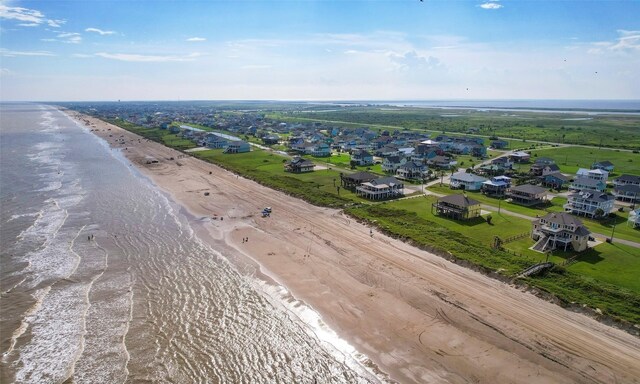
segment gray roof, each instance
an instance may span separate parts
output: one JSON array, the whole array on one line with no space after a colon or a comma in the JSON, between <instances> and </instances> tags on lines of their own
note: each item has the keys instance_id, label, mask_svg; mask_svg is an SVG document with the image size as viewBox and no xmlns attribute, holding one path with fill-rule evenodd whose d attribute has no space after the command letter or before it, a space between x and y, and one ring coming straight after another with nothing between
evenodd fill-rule
<instances>
[{"instance_id":1,"label":"gray roof","mask_svg":"<svg viewBox=\"0 0 640 384\"><path fill-rule=\"evenodd\" d=\"M529 184L524 184L522 185L516 186L511 188L512 191L516 191L525 193L530 194L538 194L542 193L547 192L547 189L537 186Z\"/></svg>"},{"instance_id":2,"label":"gray roof","mask_svg":"<svg viewBox=\"0 0 640 384\"><path fill-rule=\"evenodd\" d=\"M605 166L605 167L614 166L614 164L607 160L603 161L601 161L594 163L594 165Z\"/></svg>"},{"instance_id":3,"label":"gray roof","mask_svg":"<svg viewBox=\"0 0 640 384\"><path fill-rule=\"evenodd\" d=\"M402 185L404 184L396 179L397 178L391 177L381 177L383 178L378 178L374 180L370 181L371 184L376 185L384 184L389 185Z\"/></svg>"},{"instance_id":4,"label":"gray roof","mask_svg":"<svg viewBox=\"0 0 640 384\"><path fill-rule=\"evenodd\" d=\"M559 172L551 172L553 173L549 173L543 177L546 177L551 176L564 181L568 181L569 179L568 177L563 174Z\"/></svg>"},{"instance_id":5,"label":"gray roof","mask_svg":"<svg viewBox=\"0 0 640 384\"><path fill-rule=\"evenodd\" d=\"M488 179L471 173L461 172L457 172L451 176L451 179L455 179L460 180L466 182L483 182L487 180Z\"/></svg>"},{"instance_id":6,"label":"gray roof","mask_svg":"<svg viewBox=\"0 0 640 384\"><path fill-rule=\"evenodd\" d=\"M553 212L549 213L541 218L548 222L553 223L560 225L565 225L578 227L583 226L582 222L574 216L570 214L563 212Z\"/></svg>"},{"instance_id":7,"label":"gray roof","mask_svg":"<svg viewBox=\"0 0 640 384\"><path fill-rule=\"evenodd\" d=\"M603 182L598 180L588 178L586 177L578 177L574 180L573 184L577 184L588 187L594 187L598 186L599 183Z\"/></svg>"},{"instance_id":8,"label":"gray roof","mask_svg":"<svg viewBox=\"0 0 640 384\"><path fill-rule=\"evenodd\" d=\"M640 197L640 185L630 184L625 184L627 185L622 185L614 187L614 191L627 193L629 192L634 193L634 192L638 194Z\"/></svg>"},{"instance_id":9,"label":"gray roof","mask_svg":"<svg viewBox=\"0 0 640 384\"><path fill-rule=\"evenodd\" d=\"M454 195L449 195L439 198L438 202L443 202L454 205L460 207L467 207L473 205L479 205L480 203L479 201L469 198L462 194L452 194Z\"/></svg>"},{"instance_id":10,"label":"gray roof","mask_svg":"<svg viewBox=\"0 0 640 384\"><path fill-rule=\"evenodd\" d=\"M598 202L604 202L614 200L615 198L613 195L602 192L595 190L590 189L586 189L579 192L576 192L569 194L569 197L580 198L580 197L587 201Z\"/></svg>"},{"instance_id":11,"label":"gray roof","mask_svg":"<svg viewBox=\"0 0 640 384\"><path fill-rule=\"evenodd\" d=\"M367 172L358 172L349 175L345 175L344 178L346 178L358 181L369 181L373 180L377 178L377 176L371 173Z\"/></svg>"},{"instance_id":12,"label":"gray roof","mask_svg":"<svg viewBox=\"0 0 640 384\"><path fill-rule=\"evenodd\" d=\"M631 175L627 174L624 174L614 180L618 182L623 181L627 183L640 183L640 176Z\"/></svg>"}]
</instances>

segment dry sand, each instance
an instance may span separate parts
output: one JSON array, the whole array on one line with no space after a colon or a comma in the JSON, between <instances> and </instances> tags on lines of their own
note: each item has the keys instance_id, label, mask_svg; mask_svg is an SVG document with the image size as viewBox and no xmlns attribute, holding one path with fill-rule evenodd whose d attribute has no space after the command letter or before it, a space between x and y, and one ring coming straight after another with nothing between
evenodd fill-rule
<instances>
[{"instance_id":1,"label":"dry sand","mask_svg":"<svg viewBox=\"0 0 640 384\"><path fill-rule=\"evenodd\" d=\"M244 179L215 166L180 153L93 118L70 113L114 147L121 148L128 159L176 201L197 217L223 217L204 224L210 242L223 242L259 263L263 272L288 288L296 298L303 301L320 313L324 321L393 380L404 383L446 382L457 383L479 382L488 383L640 383L640 339L622 331L604 325L586 316L566 310L513 287L378 233L371 237L368 228L332 209L320 208ZM259 211L266 206L274 207L270 218L262 218ZM159 164L145 164L150 157L157 159ZM250 242L241 242L247 236Z\"/></svg>"}]
</instances>

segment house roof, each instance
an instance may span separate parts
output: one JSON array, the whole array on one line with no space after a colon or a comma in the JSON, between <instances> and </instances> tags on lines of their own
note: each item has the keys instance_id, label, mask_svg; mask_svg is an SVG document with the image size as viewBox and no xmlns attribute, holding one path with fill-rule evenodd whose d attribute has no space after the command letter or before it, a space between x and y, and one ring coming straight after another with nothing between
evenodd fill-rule
<instances>
[{"instance_id":1,"label":"house roof","mask_svg":"<svg viewBox=\"0 0 640 384\"><path fill-rule=\"evenodd\" d=\"M597 187L600 183L601 185L602 181L588 178L586 177L578 177L574 180L573 184L576 185L580 185L588 187Z\"/></svg>"},{"instance_id":2,"label":"house roof","mask_svg":"<svg viewBox=\"0 0 640 384\"><path fill-rule=\"evenodd\" d=\"M606 167L614 166L614 164L607 160L603 161L596 162L592 165L597 165L601 166Z\"/></svg>"},{"instance_id":3,"label":"house roof","mask_svg":"<svg viewBox=\"0 0 640 384\"><path fill-rule=\"evenodd\" d=\"M529 194L538 194L542 193L547 192L547 189L537 186L529 184L525 184L517 186L511 188L512 191L516 191Z\"/></svg>"},{"instance_id":4,"label":"house roof","mask_svg":"<svg viewBox=\"0 0 640 384\"><path fill-rule=\"evenodd\" d=\"M514 152L509 156L518 157L530 157L530 154L522 151L517 151L519 152Z\"/></svg>"},{"instance_id":5,"label":"house roof","mask_svg":"<svg viewBox=\"0 0 640 384\"><path fill-rule=\"evenodd\" d=\"M547 168L548 168L552 171L559 171L560 169L558 165L554 163L553 164L549 164L544 167Z\"/></svg>"},{"instance_id":6,"label":"house roof","mask_svg":"<svg viewBox=\"0 0 640 384\"><path fill-rule=\"evenodd\" d=\"M590 189L586 189L579 192L575 192L568 195L569 197L574 198L581 198L584 200L591 202L599 202L597 203L604 202L614 200L615 198L613 195L602 192L595 190Z\"/></svg>"},{"instance_id":7,"label":"house roof","mask_svg":"<svg viewBox=\"0 0 640 384\"><path fill-rule=\"evenodd\" d=\"M640 183L640 176L631 175L627 174L622 174L621 176L615 179L616 182L620 182L635 183Z\"/></svg>"},{"instance_id":8,"label":"house roof","mask_svg":"<svg viewBox=\"0 0 640 384\"><path fill-rule=\"evenodd\" d=\"M630 184L625 184L627 185L622 185L614 187L614 191L619 192L630 193L628 192L634 193L634 192L640 196L640 185Z\"/></svg>"},{"instance_id":9,"label":"house roof","mask_svg":"<svg viewBox=\"0 0 640 384\"><path fill-rule=\"evenodd\" d=\"M356 181L361 181L361 182L373 180L377 178L377 176L371 173L367 172L357 172L349 175L345 175L344 178L349 179Z\"/></svg>"},{"instance_id":10,"label":"house roof","mask_svg":"<svg viewBox=\"0 0 640 384\"><path fill-rule=\"evenodd\" d=\"M559 172L553 172L544 176L545 178L550 177L556 178L565 182L569 181L569 177L568 177L563 174Z\"/></svg>"},{"instance_id":11,"label":"house roof","mask_svg":"<svg viewBox=\"0 0 640 384\"><path fill-rule=\"evenodd\" d=\"M570 214L563 212L551 212L541 218L548 222L557 224L562 225L573 226L577 228L583 226L582 222L574 216Z\"/></svg>"},{"instance_id":12,"label":"house roof","mask_svg":"<svg viewBox=\"0 0 640 384\"><path fill-rule=\"evenodd\" d=\"M289 163L289 164L297 167L314 166L314 164L312 161L305 159L297 157L295 158L293 158Z\"/></svg>"},{"instance_id":13,"label":"house roof","mask_svg":"<svg viewBox=\"0 0 640 384\"><path fill-rule=\"evenodd\" d=\"M389 186L400 185L404 184L396 179L397 178L391 177L381 177L383 178L378 178L373 180L366 184L369 184L373 186Z\"/></svg>"},{"instance_id":14,"label":"house roof","mask_svg":"<svg viewBox=\"0 0 640 384\"><path fill-rule=\"evenodd\" d=\"M465 182L483 182L487 180L486 178L471 173L461 172L457 172L451 176L451 179L459 180Z\"/></svg>"},{"instance_id":15,"label":"house roof","mask_svg":"<svg viewBox=\"0 0 640 384\"><path fill-rule=\"evenodd\" d=\"M479 205L480 203L479 201L469 198L462 194L452 194L454 195L449 195L439 198L438 202L443 202L454 205L460 207L468 207L474 205Z\"/></svg>"}]
</instances>

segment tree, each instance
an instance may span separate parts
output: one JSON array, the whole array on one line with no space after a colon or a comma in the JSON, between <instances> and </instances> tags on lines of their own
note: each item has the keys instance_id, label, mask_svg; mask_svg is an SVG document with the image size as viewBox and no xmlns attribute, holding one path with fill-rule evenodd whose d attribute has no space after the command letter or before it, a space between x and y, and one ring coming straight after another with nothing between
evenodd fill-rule
<instances>
[{"instance_id":1,"label":"tree","mask_svg":"<svg viewBox=\"0 0 640 384\"><path fill-rule=\"evenodd\" d=\"M489 214L486 218L487 223L490 225L491 225L492 217L493 216Z\"/></svg>"},{"instance_id":2,"label":"tree","mask_svg":"<svg viewBox=\"0 0 640 384\"><path fill-rule=\"evenodd\" d=\"M595 217L598 218L602 217L604 214L604 213L603 209L599 208L597 208L594 213Z\"/></svg>"}]
</instances>

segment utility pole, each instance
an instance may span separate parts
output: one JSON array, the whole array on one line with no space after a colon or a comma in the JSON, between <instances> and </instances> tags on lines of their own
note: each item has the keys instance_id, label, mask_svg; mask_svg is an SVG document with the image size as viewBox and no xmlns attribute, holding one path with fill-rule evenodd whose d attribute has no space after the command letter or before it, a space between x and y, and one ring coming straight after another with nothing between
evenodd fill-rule
<instances>
[{"instance_id":1,"label":"utility pole","mask_svg":"<svg viewBox=\"0 0 640 384\"><path fill-rule=\"evenodd\" d=\"M610 239L610 243L613 243L614 234L616 225L615 221L614 223Z\"/></svg>"}]
</instances>

